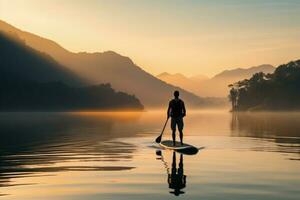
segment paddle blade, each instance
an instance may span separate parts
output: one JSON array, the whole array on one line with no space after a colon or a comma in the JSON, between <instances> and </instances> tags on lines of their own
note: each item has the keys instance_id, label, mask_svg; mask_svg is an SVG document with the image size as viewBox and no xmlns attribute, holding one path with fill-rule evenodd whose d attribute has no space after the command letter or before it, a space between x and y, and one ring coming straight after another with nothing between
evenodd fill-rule
<instances>
[{"instance_id":1,"label":"paddle blade","mask_svg":"<svg viewBox=\"0 0 300 200\"><path fill-rule=\"evenodd\" d=\"M162 133L161 135L157 137L155 141L156 143L160 143L162 138Z\"/></svg>"}]
</instances>

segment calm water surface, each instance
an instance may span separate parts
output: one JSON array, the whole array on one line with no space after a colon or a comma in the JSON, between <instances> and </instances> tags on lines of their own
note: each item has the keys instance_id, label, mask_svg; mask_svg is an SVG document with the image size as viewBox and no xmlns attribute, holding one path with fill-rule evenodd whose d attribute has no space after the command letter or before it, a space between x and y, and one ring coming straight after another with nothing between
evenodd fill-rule
<instances>
[{"instance_id":1,"label":"calm water surface","mask_svg":"<svg viewBox=\"0 0 300 200\"><path fill-rule=\"evenodd\" d=\"M165 112L124 113L0 113L0 199L20 199L24 200L41 199L45 200L68 199L76 200L107 199L190 199L257 199L300 199L300 113L244 113L234 114L223 111L190 112L185 121L185 141L198 147L206 147L194 155L184 155L166 150L161 150L153 141L160 131L165 119ZM170 139L170 133L168 129L163 139Z\"/></svg>"}]
</instances>

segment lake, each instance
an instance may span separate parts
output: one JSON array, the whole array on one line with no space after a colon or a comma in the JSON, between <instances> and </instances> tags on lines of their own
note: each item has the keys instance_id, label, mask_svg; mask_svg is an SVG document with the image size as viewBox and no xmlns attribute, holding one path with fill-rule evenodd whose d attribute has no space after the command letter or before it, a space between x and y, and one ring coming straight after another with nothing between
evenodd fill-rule
<instances>
[{"instance_id":1,"label":"lake","mask_svg":"<svg viewBox=\"0 0 300 200\"><path fill-rule=\"evenodd\" d=\"M293 199L300 199L300 113L263 113L231 113L227 111L190 111L185 119L184 142L203 148L195 155L186 155L167 150L162 150L153 142L160 132L164 123L166 116L165 112L157 111L139 113L129 112L119 113L115 112L31 113L0 113L0 199L45 200L57 200L65 199L69 200L122 199L127 200L142 199L146 200L159 199L217 199L230 200L234 199L253 200L280 199L284 200ZM171 139L169 123L162 139Z\"/></svg>"}]
</instances>

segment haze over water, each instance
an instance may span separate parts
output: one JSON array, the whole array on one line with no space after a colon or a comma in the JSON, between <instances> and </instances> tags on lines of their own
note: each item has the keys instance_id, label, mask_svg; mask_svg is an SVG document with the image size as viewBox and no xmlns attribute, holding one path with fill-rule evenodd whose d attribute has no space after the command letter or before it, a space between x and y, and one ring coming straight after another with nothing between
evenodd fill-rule
<instances>
[{"instance_id":1,"label":"haze over water","mask_svg":"<svg viewBox=\"0 0 300 200\"><path fill-rule=\"evenodd\" d=\"M165 112L150 112L139 113L0 113L1 140L0 163L0 199L52 199L173 199L177 198L169 187L168 182L168 174L172 172L173 151L161 150L162 157L156 153L159 149L153 141L159 133L165 119ZM300 134L300 113L242 113L234 115L226 111L188 112L185 125L185 141L198 147L206 147L194 155L182 155L183 173L186 177L186 184L178 198L185 199L298 199L300 194ZM180 153L175 153L176 168L179 168ZM170 133L167 129L163 139L170 139Z\"/></svg>"}]
</instances>

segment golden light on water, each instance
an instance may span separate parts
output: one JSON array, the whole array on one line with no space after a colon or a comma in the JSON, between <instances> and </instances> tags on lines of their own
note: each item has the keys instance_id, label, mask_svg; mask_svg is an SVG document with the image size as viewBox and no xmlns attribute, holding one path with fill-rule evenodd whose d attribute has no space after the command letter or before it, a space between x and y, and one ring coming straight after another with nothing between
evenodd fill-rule
<instances>
[{"instance_id":1,"label":"golden light on water","mask_svg":"<svg viewBox=\"0 0 300 200\"><path fill-rule=\"evenodd\" d=\"M81 198L85 199L102 198L119 198L132 199L133 195L146 198L158 195L171 198L170 190L168 183L168 173L172 172L172 166L178 167L180 154L176 153L176 162L173 166L173 151L160 149L154 142L155 137L160 133L166 113L162 111L136 113L132 112L95 112L53 113L10 113L0 116L0 124L1 130L11 130L9 135L1 135L8 142L11 135L19 138L20 143L3 147L2 162L7 165L0 165L0 176L2 185L0 193L3 199L66 199ZM185 119L184 142L203 148L195 155L183 155L183 170L187 183L183 190L187 198L197 199L202 196L207 197L213 194L219 197L224 193L232 195L251 195L260 198L260 194L270 195L274 194L274 190L280 182L280 192L286 196L294 196L300 179L299 170L299 148L296 135L300 129L299 124L299 113L292 113L287 118L287 113L241 113L237 115L222 111L190 111ZM169 126L162 138L166 140L171 138ZM23 117L31 119L30 126L24 126ZM8 115L16 115L12 127ZM14 152L9 151L13 146ZM219 194L215 193L217 187ZM161 151L159 156L156 151ZM23 127L21 132L19 127Z\"/></svg>"}]
</instances>

